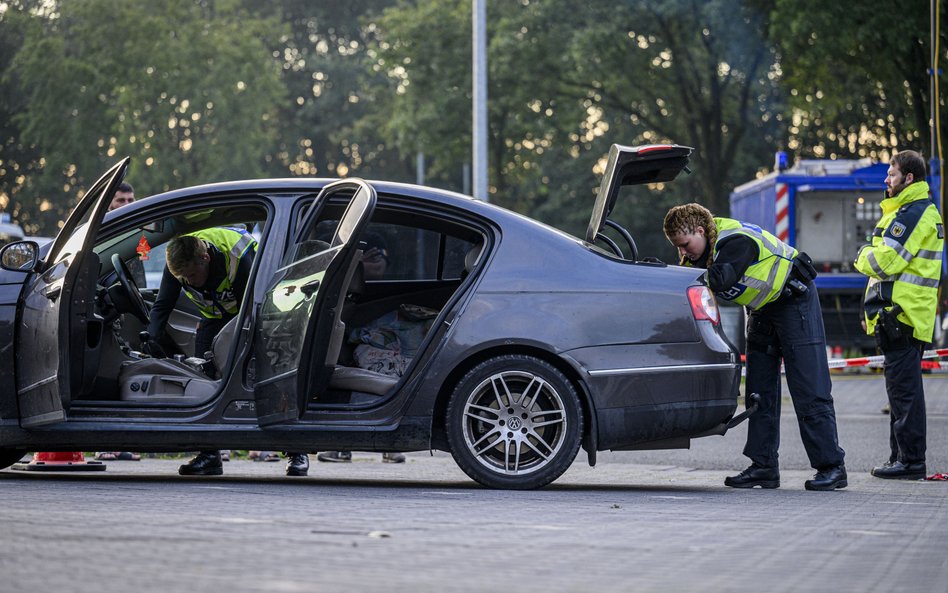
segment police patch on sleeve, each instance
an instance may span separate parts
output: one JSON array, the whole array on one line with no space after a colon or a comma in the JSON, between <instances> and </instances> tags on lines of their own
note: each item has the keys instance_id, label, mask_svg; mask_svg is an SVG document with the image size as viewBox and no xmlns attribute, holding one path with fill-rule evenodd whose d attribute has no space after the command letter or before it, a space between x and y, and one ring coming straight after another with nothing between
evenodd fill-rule
<instances>
[{"instance_id":1,"label":"police patch on sleeve","mask_svg":"<svg viewBox=\"0 0 948 593\"><path fill-rule=\"evenodd\" d=\"M936 224L937 230L937 238L940 239L944 239L944 231L943 224L938 223L940 224Z\"/></svg>"},{"instance_id":2,"label":"police patch on sleeve","mask_svg":"<svg viewBox=\"0 0 948 593\"><path fill-rule=\"evenodd\" d=\"M898 238L902 236L905 232L906 226L900 222L894 222L890 228L890 232L893 237Z\"/></svg>"}]
</instances>

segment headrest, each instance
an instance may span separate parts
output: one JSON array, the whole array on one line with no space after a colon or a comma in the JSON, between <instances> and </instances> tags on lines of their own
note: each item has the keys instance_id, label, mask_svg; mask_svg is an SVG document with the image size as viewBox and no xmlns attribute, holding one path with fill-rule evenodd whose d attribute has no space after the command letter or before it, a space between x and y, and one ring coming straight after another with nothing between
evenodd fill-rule
<instances>
[{"instance_id":1,"label":"headrest","mask_svg":"<svg viewBox=\"0 0 948 593\"><path fill-rule=\"evenodd\" d=\"M482 244L478 244L467 251L464 260L464 269L465 275L471 272L476 264L479 256L482 250Z\"/></svg>"}]
</instances>

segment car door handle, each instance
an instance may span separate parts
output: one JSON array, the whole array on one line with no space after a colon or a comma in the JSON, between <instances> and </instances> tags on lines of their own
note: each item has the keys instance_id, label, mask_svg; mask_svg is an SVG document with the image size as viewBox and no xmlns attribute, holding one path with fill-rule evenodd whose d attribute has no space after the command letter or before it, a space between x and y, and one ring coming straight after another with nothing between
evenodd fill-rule
<instances>
[{"instance_id":1,"label":"car door handle","mask_svg":"<svg viewBox=\"0 0 948 593\"><path fill-rule=\"evenodd\" d=\"M307 297L312 296L318 289L320 285L320 279L315 279L303 285L300 289Z\"/></svg>"},{"instance_id":2,"label":"car door handle","mask_svg":"<svg viewBox=\"0 0 948 593\"><path fill-rule=\"evenodd\" d=\"M56 301L62 292L62 284L58 284L47 287L44 291L44 296L52 301Z\"/></svg>"}]
</instances>

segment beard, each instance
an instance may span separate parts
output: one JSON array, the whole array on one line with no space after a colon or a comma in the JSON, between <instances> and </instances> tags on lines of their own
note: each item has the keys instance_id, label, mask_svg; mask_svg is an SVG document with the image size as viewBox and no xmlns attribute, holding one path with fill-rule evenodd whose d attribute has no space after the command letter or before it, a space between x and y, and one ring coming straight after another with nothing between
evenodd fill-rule
<instances>
[{"instance_id":1,"label":"beard","mask_svg":"<svg viewBox=\"0 0 948 593\"><path fill-rule=\"evenodd\" d=\"M894 197L901 193L904 189L910 185L910 183L903 182L899 184L887 189L888 197Z\"/></svg>"}]
</instances>

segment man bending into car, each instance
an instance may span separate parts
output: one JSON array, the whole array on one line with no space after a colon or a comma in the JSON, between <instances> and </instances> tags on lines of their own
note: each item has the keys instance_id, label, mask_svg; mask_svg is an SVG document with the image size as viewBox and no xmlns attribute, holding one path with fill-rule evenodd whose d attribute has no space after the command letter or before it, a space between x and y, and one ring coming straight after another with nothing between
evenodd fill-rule
<instances>
[{"instance_id":1,"label":"man bending into car","mask_svg":"<svg viewBox=\"0 0 948 593\"><path fill-rule=\"evenodd\" d=\"M147 352L159 356L164 355L159 343L181 291L196 305L202 317L197 329L194 355L202 358L211 347L214 337L221 331L225 324L236 316L247 287L257 243L247 231L231 228L210 228L174 238L168 245L166 253L166 265L155 304L151 309L146 341L142 348ZM179 468L180 475L221 475L223 471L221 452L207 449ZM306 476L309 467L308 456L303 453L288 453L287 476Z\"/></svg>"}]
</instances>

